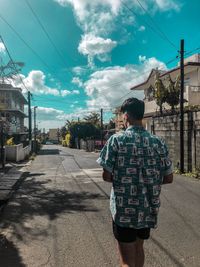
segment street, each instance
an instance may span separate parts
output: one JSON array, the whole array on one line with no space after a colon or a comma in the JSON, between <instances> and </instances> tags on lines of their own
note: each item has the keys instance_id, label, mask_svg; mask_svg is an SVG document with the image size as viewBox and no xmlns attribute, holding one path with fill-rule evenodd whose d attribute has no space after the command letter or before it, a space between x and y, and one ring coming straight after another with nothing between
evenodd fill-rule
<instances>
[{"instance_id":1,"label":"street","mask_svg":"<svg viewBox=\"0 0 200 267\"><path fill-rule=\"evenodd\" d=\"M110 185L101 179L101 169L96 162L98 153L90 153L80 150L71 149L55 145L44 145L42 149L31 165L27 167L22 182L14 196L9 202L0 216L0 267L21 267L25 266L32 267L46 266L55 267L99 267L106 266L115 267L119 266L119 261L115 241L112 234L111 219L109 209L109 201ZM145 243L146 259L145 267L196 267L200 266L200 234L199 230L200 216L200 182L192 178L183 177L176 175L172 185L166 185L162 187L161 205L158 229L152 231L151 238Z\"/></svg>"}]
</instances>

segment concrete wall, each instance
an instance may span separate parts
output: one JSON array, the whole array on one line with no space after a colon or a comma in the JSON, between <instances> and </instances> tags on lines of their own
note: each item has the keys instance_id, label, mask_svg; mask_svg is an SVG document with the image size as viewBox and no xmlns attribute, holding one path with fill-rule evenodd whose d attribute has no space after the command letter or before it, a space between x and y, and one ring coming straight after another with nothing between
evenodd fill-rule
<instances>
[{"instance_id":1,"label":"concrete wall","mask_svg":"<svg viewBox=\"0 0 200 267\"><path fill-rule=\"evenodd\" d=\"M23 144L19 144L17 145L9 146L5 146L5 148L6 160L9 161L18 162L23 160L27 158L29 155L31 151L31 145L27 146L23 148Z\"/></svg>"},{"instance_id":2,"label":"concrete wall","mask_svg":"<svg viewBox=\"0 0 200 267\"><path fill-rule=\"evenodd\" d=\"M184 114L184 161L185 171L191 171L195 168L200 168L200 111L196 112L189 112ZM149 131L154 131L155 134L165 139L169 149L169 152L175 166L179 165L180 157L180 124L179 115L173 115L169 116L157 117L153 119L149 119L147 127Z\"/></svg>"},{"instance_id":3,"label":"concrete wall","mask_svg":"<svg viewBox=\"0 0 200 267\"><path fill-rule=\"evenodd\" d=\"M86 141L82 139L80 141L80 149L83 149L89 152L95 151L95 141L93 140L86 140Z\"/></svg>"},{"instance_id":4,"label":"concrete wall","mask_svg":"<svg viewBox=\"0 0 200 267\"><path fill-rule=\"evenodd\" d=\"M59 139L58 135L59 133L57 128L55 129L49 129L49 140L52 141L58 141L58 137Z\"/></svg>"}]
</instances>

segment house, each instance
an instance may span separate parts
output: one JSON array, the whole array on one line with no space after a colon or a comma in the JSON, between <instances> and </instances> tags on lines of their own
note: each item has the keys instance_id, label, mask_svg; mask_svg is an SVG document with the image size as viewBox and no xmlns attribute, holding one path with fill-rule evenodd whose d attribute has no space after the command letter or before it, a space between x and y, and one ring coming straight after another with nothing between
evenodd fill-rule
<instances>
[{"instance_id":1,"label":"house","mask_svg":"<svg viewBox=\"0 0 200 267\"><path fill-rule=\"evenodd\" d=\"M187 105L200 105L200 54L196 54L186 59L185 58L184 67L184 80L185 84L184 89L184 100ZM153 115L158 110L158 106L156 104L153 94L155 83L157 70L153 69L150 74L146 81L131 88L131 90L144 90L145 99L144 97L145 105L145 116ZM180 66L179 66L167 71L159 71L160 77L165 85L168 81L169 74L173 82L177 77L180 73ZM171 108L167 104L163 104L164 108L167 109Z\"/></svg>"},{"instance_id":2,"label":"house","mask_svg":"<svg viewBox=\"0 0 200 267\"><path fill-rule=\"evenodd\" d=\"M21 88L14 87L10 84L1 83L0 86L0 117L2 121L4 121L5 126L5 130L4 131L7 136L13 136L19 141L24 138L25 134L26 134L24 126L24 118L26 118L27 117L24 111L24 105L27 105L27 101L25 97L23 96Z\"/></svg>"},{"instance_id":3,"label":"house","mask_svg":"<svg viewBox=\"0 0 200 267\"><path fill-rule=\"evenodd\" d=\"M59 142L59 129L55 128L56 129L49 129L48 138L49 142L52 142L54 144L58 144Z\"/></svg>"},{"instance_id":4,"label":"house","mask_svg":"<svg viewBox=\"0 0 200 267\"><path fill-rule=\"evenodd\" d=\"M152 126L150 120L147 118L151 118L159 109L154 98L154 90L156 78L156 73L159 72L159 75L165 86L167 84L169 75L174 82L180 73L180 67L179 65L171 70L163 71L152 69L147 79L143 82L132 87L131 90L136 91L144 91L145 112L145 116L146 120L145 119L146 128L150 130L151 126ZM184 89L184 95L185 105L200 105L200 54L195 54L190 57L185 59L184 64L184 80L185 84ZM118 109L116 109L116 131L120 129L122 125L122 117ZM164 110L170 109L169 105L165 103L163 105Z\"/></svg>"}]
</instances>

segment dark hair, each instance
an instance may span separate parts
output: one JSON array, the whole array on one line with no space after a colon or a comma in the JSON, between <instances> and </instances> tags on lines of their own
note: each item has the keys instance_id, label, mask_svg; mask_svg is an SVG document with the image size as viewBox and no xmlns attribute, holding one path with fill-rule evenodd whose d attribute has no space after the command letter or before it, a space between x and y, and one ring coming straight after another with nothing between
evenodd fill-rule
<instances>
[{"instance_id":1,"label":"dark hair","mask_svg":"<svg viewBox=\"0 0 200 267\"><path fill-rule=\"evenodd\" d=\"M127 98L123 103L121 107L121 112L123 113L127 112L133 119L139 120L143 119L145 106L143 101L136 98Z\"/></svg>"}]
</instances>

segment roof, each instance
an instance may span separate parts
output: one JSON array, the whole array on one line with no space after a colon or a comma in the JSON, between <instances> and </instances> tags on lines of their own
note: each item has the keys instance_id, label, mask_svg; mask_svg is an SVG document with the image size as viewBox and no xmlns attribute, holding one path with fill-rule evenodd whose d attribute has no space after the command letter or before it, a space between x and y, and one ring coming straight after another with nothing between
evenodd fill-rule
<instances>
[{"instance_id":1,"label":"roof","mask_svg":"<svg viewBox=\"0 0 200 267\"><path fill-rule=\"evenodd\" d=\"M156 70L154 69L153 68L147 79L143 82L137 85L136 85L129 90L143 90L146 88L142 87L147 84L148 84L149 81L153 74ZM200 67L200 63L198 62L188 62L184 64L185 74L186 74L192 71L194 68L199 67ZM177 67L167 71L160 75L161 78L165 77L166 75L173 74L177 76L176 72L180 70L180 66Z\"/></svg>"}]
</instances>

